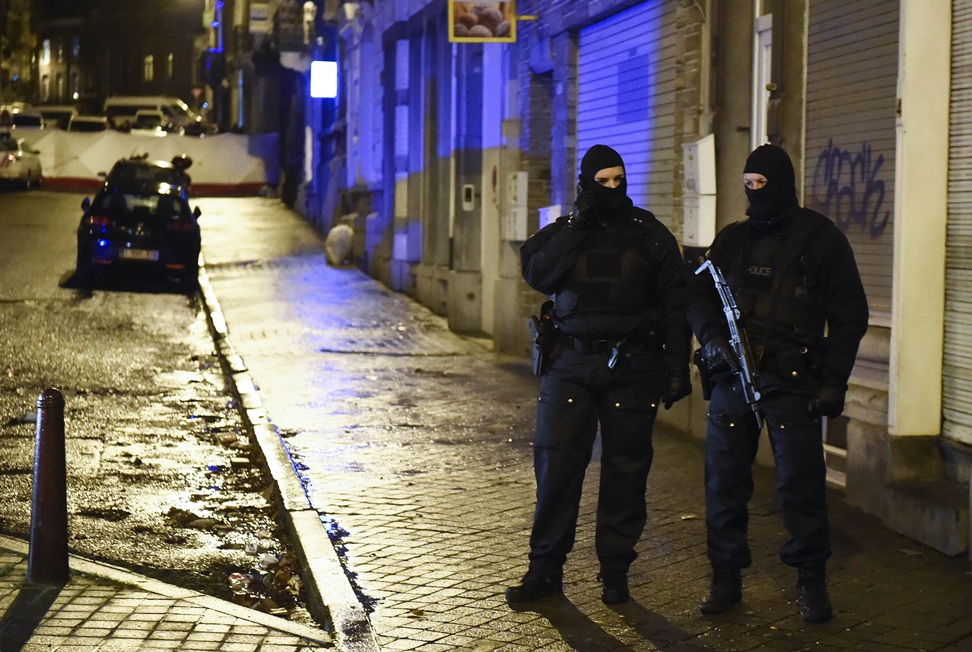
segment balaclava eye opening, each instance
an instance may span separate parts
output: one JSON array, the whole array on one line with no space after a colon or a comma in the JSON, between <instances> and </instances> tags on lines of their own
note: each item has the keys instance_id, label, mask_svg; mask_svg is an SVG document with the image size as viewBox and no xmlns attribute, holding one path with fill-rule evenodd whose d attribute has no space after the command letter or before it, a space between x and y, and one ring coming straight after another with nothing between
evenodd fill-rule
<instances>
[{"instance_id":1,"label":"balaclava eye opening","mask_svg":"<svg viewBox=\"0 0 972 652\"><path fill-rule=\"evenodd\" d=\"M606 217L612 217L632 204L626 195L627 183L625 178L617 188L606 188L595 181L595 175L600 170L619 166L623 168L624 164L622 157L613 149L605 145L598 144L591 147L583 156L580 167L580 180L582 189L591 191L596 199L598 207Z\"/></svg>"},{"instance_id":2,"label":"balaclava eye opening","mask_svg":"<svg viewBox=\"0 0 972 652\"><path fill-rule=\"evenodd\" d=\"M745 190L750 206L747 212L755 226L768 227L792 204L796 202L795 175L792 163L786 151L775 145L766 144L759 147L750 154L746 162L744 173L758 173L766 177L767 183L763 188L755 190L747 188Z\"/></svg>"}]
</instances>

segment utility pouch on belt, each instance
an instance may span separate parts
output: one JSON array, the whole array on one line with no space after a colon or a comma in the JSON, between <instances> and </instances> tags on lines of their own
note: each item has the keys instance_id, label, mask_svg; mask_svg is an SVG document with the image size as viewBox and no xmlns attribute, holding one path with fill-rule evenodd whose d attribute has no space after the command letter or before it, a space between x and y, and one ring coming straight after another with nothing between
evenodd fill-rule
<instances>
[{"instance_id":1,"label":"utility pouch on belt","mask_svg":"<svg viewBox=\"0 0 972 652\"><path fill-rule=\"evenodd\" d=\"M542 376L548 364L556 342L556 332L549 314L553 306L553 301L546 301L541 307L539 316L530 316L528 323L533 338L532 355L533 365L532 369L535 376Z\"/></svg>"},{"instance_id":2,"label":"utility pouch on belt","mask_svg":"<svg viewBox=\"0 0 972 652\"><path fill-rule=\"evenodd\" d=\"M693 359L696 366L699 370L701 387L702 391L703 399L707 401L711 399L711 394L713 387L713 383L708 365L703 353L703 349L698 349L694 352Z\"/></svg>"}]
</instances>

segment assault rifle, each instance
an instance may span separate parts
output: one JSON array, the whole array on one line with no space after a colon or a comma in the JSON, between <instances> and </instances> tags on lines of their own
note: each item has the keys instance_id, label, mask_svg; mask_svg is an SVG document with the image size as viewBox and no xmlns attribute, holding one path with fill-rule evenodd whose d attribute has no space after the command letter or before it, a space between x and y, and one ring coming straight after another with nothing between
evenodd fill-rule
<instances>
[{"instance_id":1,"label":"assault rifle","mask_svg":"<svg viewBox=\"0 0 972 652\"><path fill-rule=\"evenodd\" d=\"M744 398L755 414L758 426L762 428L763 421L758 402L761 396L755 385L756 379L756 373L755 362L745 330L740 326L738 321L741 315L728 284L719 268L709 260L705 260L694 273L699 274L706 270L712 275L715 287L718 292L729 329L729 343L740 364L739 372Z\"/></svg>"}]
</instances>

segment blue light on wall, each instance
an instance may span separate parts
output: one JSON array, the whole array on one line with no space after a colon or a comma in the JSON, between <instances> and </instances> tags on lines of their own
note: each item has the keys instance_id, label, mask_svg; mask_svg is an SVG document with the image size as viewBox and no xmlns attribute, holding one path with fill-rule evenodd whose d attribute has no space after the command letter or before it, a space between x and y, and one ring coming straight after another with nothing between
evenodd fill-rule
<instances>
[{"instance_id":1,"label":"blue light on wall","mask_svg":"<svg viewBox=\"0 0 972 652\"><path fill-rule=\"evenodd\" d=\"M337 85L338 69L337 62L333 61L311 61L310 94L312 98L333 98L337 97Z\"/></svg>"}]
</instances>

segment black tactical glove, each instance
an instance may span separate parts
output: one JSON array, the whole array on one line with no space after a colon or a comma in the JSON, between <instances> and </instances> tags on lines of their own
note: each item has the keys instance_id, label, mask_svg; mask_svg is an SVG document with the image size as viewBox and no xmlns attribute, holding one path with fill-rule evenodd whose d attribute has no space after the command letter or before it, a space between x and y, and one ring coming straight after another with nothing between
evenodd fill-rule
<instances>
[{"instance_id":1,"label":"black tactical glove","mask_svg":"<svg viewBox=\"0 0 972 652\"><path fill-rule=\"evenodd\" d=\"M667 374L666 386L662 396L662 401L666 410L670 409L673 404L682 399L690 395L692 391L692 385L688 369L670 370Z\"/></svg>"},{"instance_id":2,"label":"black tactical glove","mask_svg":"<svg viewBox=\"0 0 972 652\"><path fill-rule=\"evenodd\" d=\"M702 345L703 355L709 370L709 374L713 375L729 371L735 374L740 372L740 364L738 359L731 347L727 338L722 333L713 333Z\"/></svg>"},{"instance_id":3,"label":"black tactical glove","mask_svg":"<svg viewBox=\"0 0 972 652\"><path fill-rule=\"evenodd\" d=\"M596 226L596 219L595 215L596 207L596 198L593 192L589 190L579 190L574 205L574 209L567 223L568 228L581 229L589 229Z\"/></svg>"},{"instance_id":4,"label":"black tactical glove","mask_svg":"<svg viewBox=\"0 0 972 652\"><path fill-rule=\"evenodd\" d=\"M843 412L845 399L846 386L824 385L818 391L817 396L811 399L809 406L809 410L811 414L825 416L829 418L834 418L838 416Z\"/></svg>"}]
</instances>

